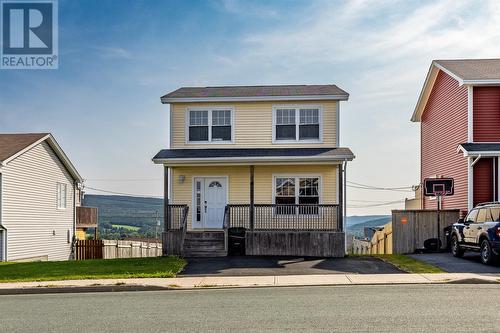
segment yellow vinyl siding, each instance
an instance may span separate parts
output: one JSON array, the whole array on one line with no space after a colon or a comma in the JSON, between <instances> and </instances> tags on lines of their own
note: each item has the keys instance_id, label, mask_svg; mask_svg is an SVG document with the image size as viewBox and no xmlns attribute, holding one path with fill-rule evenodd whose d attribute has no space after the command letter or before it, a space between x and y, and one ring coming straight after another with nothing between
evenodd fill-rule
<instances>
[{"instance_id":1,"label":"yellow vinyl siding","mask_svg":"<svg viewBox=\"0 0 500 333\"><path fill-rule=\"evenodd\" d=\"M195 166L191 167L172 167L172 203L179 204L188 204L190 207L188 219L188 228L191 228L193 206L192 205L192 199L193 177L214 176L227 176L229 189L228 194L228 202L231 204L249 204L249 198L250 176L249 166L219 166L215 167L209 166ZM273 175L317 175L321 177L321 203L328 204L337 204L337 166L333 165L270 165L265 166L255 166L254 177L255 204L269 204L273 203ZM179 178L180 174L186 177L183 183L179 183Z\"/></svg>"},{"instance_id":2,"label":"yellow vinyl siding","mask_svg":"<svg viewBox=\"0 0 500 333\"><path fill-rule=\"evenodd\" d=\"M274 102L236 102L214 103L175 103L171 105L172 137L171 148L249 148L308 147L313 147L324 146L333 147L337 145L336 139L337 101L300 101L286 102L276 101ZM273 136L273 107L281 105L300 106L312 105L310 106L320 106L322 110L322 117L321 121L322 125L323 139L322 143L292 143L280 144L272 142ZM186 143L186 118L187 110L191 107L229 107L234 110L233 114L234 134L233 143L224 144L220 143L212 144L208 143Z\"/></svg>"}]
</instances>

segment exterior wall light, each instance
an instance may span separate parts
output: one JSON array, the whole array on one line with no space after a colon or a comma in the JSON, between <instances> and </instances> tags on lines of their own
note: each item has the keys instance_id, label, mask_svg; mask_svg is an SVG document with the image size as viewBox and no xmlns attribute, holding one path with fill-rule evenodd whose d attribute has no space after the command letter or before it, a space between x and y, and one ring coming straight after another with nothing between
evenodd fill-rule
<instances>
[{"instance_id":1,"label":"exterior wall light","mask_svg":"<svg viewBox=\"0 0 500 333\"><path fill-rule=\"evenodd\" d=\"M185 180L185 175L179 175L179 178L178 179L180 184L183 184Z\"/></svg>"}]
</instances>

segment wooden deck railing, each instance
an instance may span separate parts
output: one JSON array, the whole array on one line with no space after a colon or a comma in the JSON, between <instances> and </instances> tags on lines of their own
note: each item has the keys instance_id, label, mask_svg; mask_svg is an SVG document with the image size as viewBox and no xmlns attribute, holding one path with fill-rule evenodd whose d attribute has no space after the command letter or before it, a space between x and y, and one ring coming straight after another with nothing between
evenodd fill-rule
<instances>
[{"instance_id":1,"label":"wooden deck railing","mask_svg":"<svg viewBox=\"0 0 500 333\"><path fill-rule=\"evenodd\" d=\"M168 218L165 218L165 231L170 230L179 230L186 229L187 225L187 217L189 209L188 205L182 204L169 204L167 207Z\"/></svg>"},{"instance_id":2,"label":"wooden deck railing","mask_svg":"<svg viewBox=\"0 0 500 333\"><path fill-rule=\"evenodd\" d=\"M330 204L307 205L305 204L281 205L271 204L255 204L254 207L253 221L251 221L251 205L247 204L231 204L226 206L224 220L224 228L241 227L252 230L319 230L342 231L342 226L339 222L339 210L338 205Z\"/></svg>"}]
</instances>

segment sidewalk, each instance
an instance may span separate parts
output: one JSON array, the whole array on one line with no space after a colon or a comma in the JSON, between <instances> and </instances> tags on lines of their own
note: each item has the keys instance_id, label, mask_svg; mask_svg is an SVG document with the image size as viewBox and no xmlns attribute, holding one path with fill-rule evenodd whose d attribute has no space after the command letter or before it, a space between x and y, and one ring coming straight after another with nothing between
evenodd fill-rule
<instances>
[{"instance_id":1,"label":"sidewalk","mask_svg":"<svg viewBox=\"0 0 500 333\"><path fill-rule=\"evenodd\" d=\"M500 274L449 273L439 273L437 274L347 274L305 275L257 276L222 276L162 278L103 279L99 280L77 280L9 283L0 283L0 294L30 293L36 290L37 293L46 291L59 292L134 290L183 289L209 288L254 287L306 286L343 285L380 285L403 284L464 283L500 283Z\"/></svg>"}]
</instances>

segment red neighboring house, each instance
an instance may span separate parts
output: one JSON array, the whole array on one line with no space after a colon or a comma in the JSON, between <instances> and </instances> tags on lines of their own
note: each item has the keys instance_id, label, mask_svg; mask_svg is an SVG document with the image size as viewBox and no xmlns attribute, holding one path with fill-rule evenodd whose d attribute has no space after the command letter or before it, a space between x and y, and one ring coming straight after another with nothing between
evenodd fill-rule
<instances>
[{"instance_id":1,"label":"red neighboring house","mask_svg":"<svg viewBox=\"0 0 500 333\"><path fill-rule=\"evenodd\" d=\"M480 202L497 201L500 196L499 178L500 148L500 59L469 59L467 60L436 60L432 62L411 120L421 124L421 182L427 177L453 177L455 181L455 195L444 199L442 208L468 210ZM436 202L435 198L423 197L421 204L421 209L436 209Z\"/></svg>"}]
</instances>

